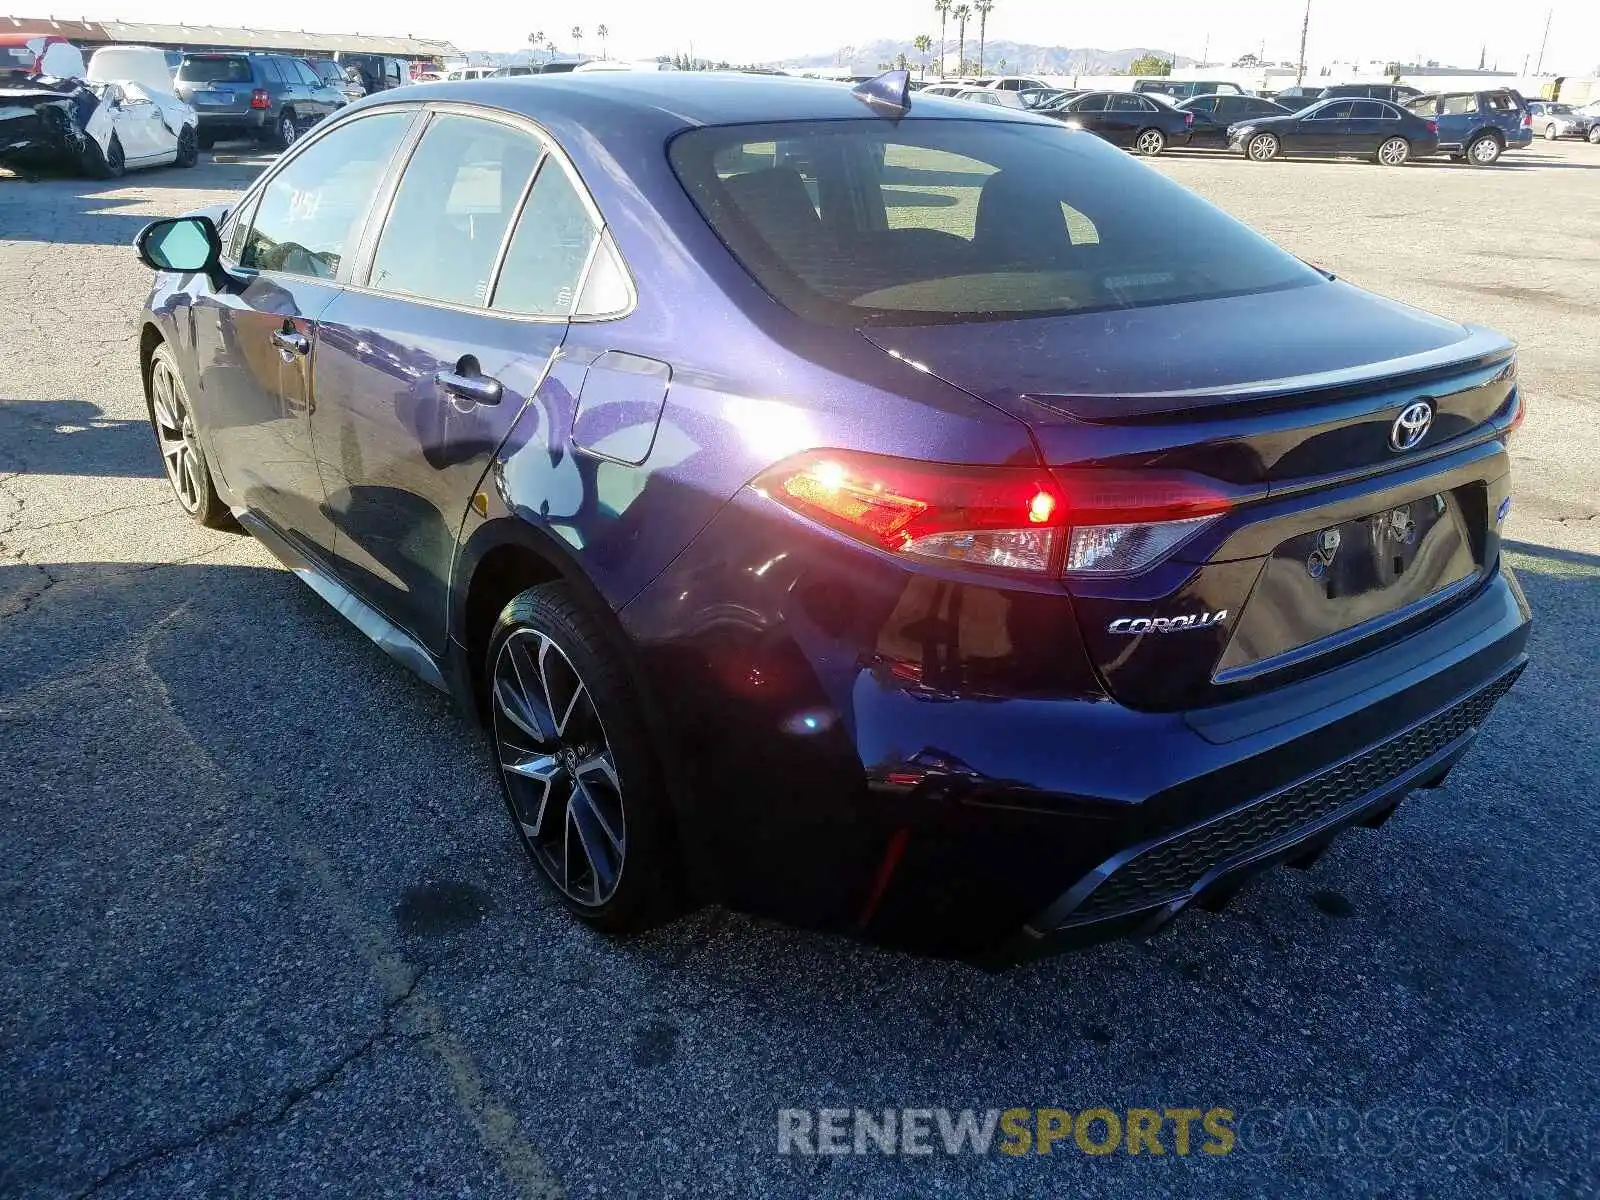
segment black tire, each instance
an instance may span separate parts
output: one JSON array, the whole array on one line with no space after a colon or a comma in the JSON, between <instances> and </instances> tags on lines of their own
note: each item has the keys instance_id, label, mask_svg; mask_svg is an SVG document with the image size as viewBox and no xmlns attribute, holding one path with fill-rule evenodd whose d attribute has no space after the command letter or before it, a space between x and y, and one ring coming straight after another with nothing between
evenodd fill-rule
<instances>
[{"instance_id":1,"label":"black tire","mask_svg":"<svg viewBox=\"0 0 1600 1200\"><path fill-rule=\"evenodd\" d=\"M680 904L680 867L664 784L617 638L590 613L567 583L550 583L523 591L500 612L481 669L502 791L514 832L551 890L569 911L593 928L613 935L640 932L672 916Z\"/></svg>"},{"instance_id":2,"label":"black tire","mask_svg":"<svg viewBox=\"0 0 1600 1200\"><path fill-rule=\"evenodd\" d=\"M113 134L104 152L92 138L88 140L85 163L85 169L90 176L97 179L112 179L121 177L125 171L125 155L119 139Z\"/></svg>"},{"instance_id":3,"label":"black tire","mask_svg":"<svg viewBox=\"0 0 1600 1200\"><path fill-rule=\"evenodd\" d=\"M1600 145L1600 122L1591 128L1587 136L1588 143Z\"/></svg>"},{"instance_id":4,"label":"black tire","mask_svg":"<svg viewBox=\"0 0 1600 1200\"><path fill-rule=\"evenodd\" d=\"M197 165L199 158L199 148L196 131L192 126L185 125L180 132L177 145L177 155L173 164L182 168L192 168Z\"/></svg>"},{"instance_id":5,"label":"black tire","mask_svg":"<svg viewBox=\"0 0 1600 1200\"><path fill-rule=\"evenodd\" d=\"M1495 164L1503 152L1504 146L1500 139L1494 135L1485 133L1478 136L1466 147L1465 160L1473 165L1488 166Z\"/></svg>"},{"instance_id":6,"label":"black tire","mask_svg":"<svg viewBox=\"0 0 1600 1200\"><path fill-rule=\"evenodd\" d=\"M147 410L160 456L175 497L188 516L202 527L221 530L236 530L238 526L229 508L217 494L203 450L195 433L191 405L175 356L163 342L155 349L146 381Z\"/></svg>"},{"instance_id":7,"label":"black tire","mask_svg":"<svg viewBox=\"0 0 1600 1200\"><path fill-rule=\"evenodd\" d=\"M278 115L275 125L269 136L269 144L281 151L286 150L298 139L299 127L296 115L293 111L287 109Z\"/></svg>"},{"instance_id":8,"label":"black tire","mask_svg":"<svg viewBox=\"0 0 1600 1200\"><path fill-rule=\"evenodd\" d=\"M200 150L208 151L212 150L217 140L215 133L208 131L202 130L197 132L197 145Z\"/></svg>"},{"instance_id":9,"label":"black tire","mask_svg":"<svg viewBox=\"0 0 1600 1200\"><path fill-rule=\"evenodd\" d=\"M1139 131L1134 140L1132 147L1135 153L1141 156L1152 157L1159 156L1167 146L1166 136L1159 128L1151 127Z\"/></svg>"}]
</instances>

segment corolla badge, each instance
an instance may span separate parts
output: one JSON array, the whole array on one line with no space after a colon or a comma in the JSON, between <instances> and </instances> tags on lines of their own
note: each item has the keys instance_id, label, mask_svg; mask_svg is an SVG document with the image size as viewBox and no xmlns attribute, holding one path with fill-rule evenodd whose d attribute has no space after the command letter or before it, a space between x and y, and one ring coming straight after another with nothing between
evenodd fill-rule
<instances>
[{"instance_id":1,"label":"corolla badge","mask_svg":"<svg viewBox=\"0 0 1600 1200\"><path fill-rule=\"evenodd\" d=\"M1223 624L1228 616L1228 609L1211 612L1204 612L1182 615L1174 617L1139 618L1116 618L1107 627L1108 633L1117 634L1136 635L1148 632L1161 633L1170 633L1196 630Z\"/></svg>"},{"instance_id":2,"label":"corolla badge","mask_svg":"<svg viewBox=\"0 0 1600 1200\"><path fill-rule=\"evenodd\" d=\"M1392 450L1402 452L1415 448L1427 434L1434 418L1434 409L1431 403L1425 400L1420 400L1405 407L1395 419L1391 427L1389 441Z\"/></svg>"}]
</instances>

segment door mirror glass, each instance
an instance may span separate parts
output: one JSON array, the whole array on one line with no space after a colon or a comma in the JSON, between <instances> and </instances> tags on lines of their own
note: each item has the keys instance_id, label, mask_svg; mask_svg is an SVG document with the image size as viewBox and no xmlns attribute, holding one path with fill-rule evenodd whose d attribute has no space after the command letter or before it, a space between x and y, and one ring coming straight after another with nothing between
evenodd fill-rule
<instances>
[{"instance_id":1,"label":"door mirror glass","mask_svg":"<svg viewBox=\"0 0 1600 1200\"><path fill-rule=\"evenodd\" d=\"M189 273L213 270L219 260L221 247L219 235L212 221L204 216L157 221L148 226L138 235L135 246L141 261L153 269Z\"/></svg>"}]
</instances>

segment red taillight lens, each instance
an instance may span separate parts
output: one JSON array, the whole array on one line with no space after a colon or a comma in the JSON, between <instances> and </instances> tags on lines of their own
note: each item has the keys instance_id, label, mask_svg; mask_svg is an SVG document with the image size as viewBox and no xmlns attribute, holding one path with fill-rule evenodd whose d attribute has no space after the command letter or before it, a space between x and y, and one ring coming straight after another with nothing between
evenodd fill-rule
<instances>
[{"instance_id":1,"label":"red taillight lens","mask_svg":"<svg viewBox=\"0 0 1600 1200\"><path fill-rule=\"evenodd\" d=\"M1184 117L1185 126L1192 126L1194 122L1194 114L1191 112L1185 112Z\"/></svg>"},{"instance_id":2,"label":"red taillight lens","mask_svg":"<svg viewBox=\"0 0 1600 1200\"><path fill-rule=\"evenodd\" d=\"M1059 489L1042 469L931 464L854 452L812 451L784 461L755 481L754 488L796 512L875 547L912 556L973 565L1041 573L1053 569L1061 540L1064 512Z\"/></svg>"},{"instance_id":3,"label":"red taillight lens","mask_svg":"<svg viewBox=\"0 0 1600 1200\"><path fill-rule=\"evenodd\" d=\"M1438 123L1434 120L1427 120L1426 124L1430 134L1437 135L1438 131Z\"/></svg>"},{"instance_id":4,"label":"red taillight lens","mask_svg":"<svg viewBox=\"0 0 1600 1200\"><path fill-rule=\"evenodd\" d=\"M268 92L264 89L257 88L253 90L250 101L250 107L253 109L265 109L269 108L271 103Z\"/></svg>"},{"instance_id":5,"label":"red taillight lens","mask_svg":"<svg viewBox=\"0 0 1600 1200\"><path fill-rule=\"evenodd\" d=\"M754 488L792 510L877 548L928 559L1028 572L1123 573L1147 568L1236 503L1232 495L1198 476L1103 470L1070 470L929 464L853 452L813 450L779 464L754 482Z\"/></svg>"},{"instance_id":6,"label":"red taillight lens","mask_svg":"<svg viewBox=\"0 0 1600 1200\"><path fill-rule=\"evenodd\" d=\"M1510 422L1506 430L1507 437L1518 430L1525 420L1527 413L1527 408L1519 392L1516 398L1516 407L1511 416Z\"/></svg>"},{"instance_id":7,"label":"red taillight lens","mask_svg":"<svg viewBox=\"0 0 1600 1200\"><path fill-rule=\"evenodd\" d=\"M1521 126L1524 128L1532 128L1532 120L1531 113L1527 112L1524 112L1521 120Z\"/></svg>"}]
</instances>

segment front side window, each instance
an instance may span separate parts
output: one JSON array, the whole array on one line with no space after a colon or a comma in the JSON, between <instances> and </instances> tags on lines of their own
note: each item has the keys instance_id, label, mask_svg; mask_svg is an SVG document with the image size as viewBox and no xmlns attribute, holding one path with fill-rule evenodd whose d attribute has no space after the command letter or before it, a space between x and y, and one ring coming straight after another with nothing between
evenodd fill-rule
<instances>
[{"instance_id":1,"label":"front side window","mask_svg":"<svg viewBox=\"0 0 1600 1200\"><path fill-rule=\"evenodd\" d=\"M957 120L906 121L895 127L871 119L695 129L678 136L669 147L672 165L700 211L738 259L775 298L803 316L835 325L921 324L1127 308L1318 285L1324 278L1202 199L1095 138L1064 136L1055 127Z\"/></svg>"},{"instance_id":2,"label":"front side window","mask_svg":"<svg viewBox=\"0 0 1600 1200\"><path fill-rule=\"evenodd\" d=\"M1353 112L1354 101L1348 100L1341 100L1328 103L1305 116L1307 120L1333 120L1349 118Z\"/></svg>"},{"instance_id":3,"label":"front side window","mask_svg":"<svg viewBox=\"0 0 1600 1200\"><path fill-rule=\"evenodd\" d=\"M266 183L238 259L242 267L327 279L334 278L345 255L352 251L371 198L413 116L410 112L384 112L350 122L311 143Z\"/></svg>"},{"instance_id":4,"label":"front side window","mask_svg":"<svg viewBox=\"0 0 1600 1200\"><path fill-rule=\"evenodd\" d=\"M500 247L543 150L532 134L498 122L450 113L434 116L406 167L374 258L368 284L375 289L460 305L487 305L490 281Z\"/></svg>"}]
</instances>

